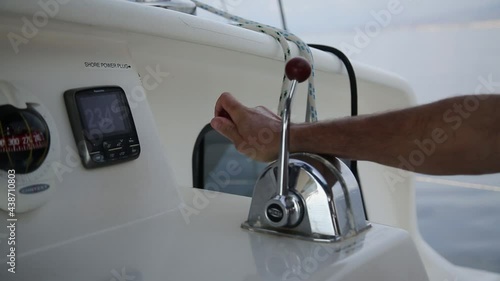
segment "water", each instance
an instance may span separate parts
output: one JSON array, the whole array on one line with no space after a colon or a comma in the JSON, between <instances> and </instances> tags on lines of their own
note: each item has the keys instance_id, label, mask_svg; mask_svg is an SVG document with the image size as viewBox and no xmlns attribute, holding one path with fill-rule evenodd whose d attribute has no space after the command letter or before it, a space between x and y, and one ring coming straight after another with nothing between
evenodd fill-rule
<instances>
[{"instance_id":1,"label":"water","mask_svg":"<svg viewBox=\"0 0 500 281\"><path fill-rule=\"evenodd\" d=\"M487 270L500 273L500 192L478 190L421 182L416 182L417 213L420 230L424 239L443 256L455 264ZM470 177L438 177L457 181L470 182L486 184L498 184L499 175L483 177L478 177L474 179Z\"/></svg>"}]
</instances>

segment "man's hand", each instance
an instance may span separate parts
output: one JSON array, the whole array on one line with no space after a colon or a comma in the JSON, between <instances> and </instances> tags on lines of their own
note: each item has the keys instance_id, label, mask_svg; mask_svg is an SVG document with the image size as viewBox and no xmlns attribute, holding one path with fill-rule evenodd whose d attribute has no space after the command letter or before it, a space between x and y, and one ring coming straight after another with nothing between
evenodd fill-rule
<instances>
[{"instance_id":1,"label":"man's hand","mask_svg":"<svg viewBox=\"0 0 500 281\"><path fill-rule=\"evenodd\" d=\"M249 108L243 105L238 101L229 93L223 93L216 102L214 118L211 121L211 126L217 131L232 141L239 152L247 156L259 161L269 162L277 159L280 145L281 125L281 118L266 108L261 106L253 108Z\"/></svg>"}]
</instances>

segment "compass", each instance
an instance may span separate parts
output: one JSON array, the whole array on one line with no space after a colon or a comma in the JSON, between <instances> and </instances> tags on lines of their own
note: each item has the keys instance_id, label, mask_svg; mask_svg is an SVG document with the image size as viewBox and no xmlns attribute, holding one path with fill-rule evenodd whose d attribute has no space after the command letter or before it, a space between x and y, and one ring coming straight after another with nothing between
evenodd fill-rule
<instances>
[{"instance_id":1,"label":"compass","mask_svg":"<svg viewBox=\"0 0 500 281\"><path fill-rule=\"evenodd\" d=\"M55 173L51 167L59 155L59 140L55 125L48 110L40 103L38 98L25 91L21 92L6 81L0 81L0 209L7 210L9 193L7 186L9 175L15 171L15 189L10 191L16 199L15 204L15 212L25 212L37 208L49 200L55 188Z\"/></svg>"},{"instance_id":2,"label":"compass","mask_svg":"<svg viewBox=\"0 0 500 281\"><path fill-rule=\"evenodd\" d=\"M25 109L20 109L10 105L2 105L0 108L0 169L5 171L10 170L15 170L17 174L29 174L38 169L44 162L47 156L50 146L50 137L48 125L39 113L30 105Z\"/></svg>"}]
</instances>

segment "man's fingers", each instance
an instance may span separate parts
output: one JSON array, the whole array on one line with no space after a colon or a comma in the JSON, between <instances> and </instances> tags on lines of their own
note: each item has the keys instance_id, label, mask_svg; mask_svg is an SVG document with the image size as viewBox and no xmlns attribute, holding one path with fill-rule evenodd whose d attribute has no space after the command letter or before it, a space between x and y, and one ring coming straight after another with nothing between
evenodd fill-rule
<instances>
[{"instance_id":1,"label":"man's fingers","mask_svg":"<svg viewBox=\"0 0 500 281\"><path fill-rule=\"evenodd\" d=\"M216 103L215 110L215 117L224 117L233 120L238 117L242 109L246 108L228 92L222 94L219 98Z\"/></svg>"},{"instance_id":2,"label":"man's fingers","mask_svg":"<svg viewBox=\"0 0 500 281\"><path fill-rule=\"evenodd\" d=\"M214 117L211 121L210 123L213 128L218 132L225 136L227 138L231 140L235 145L240 143L242 139L234 123L230 120L226 118L222 117Z\"/></svg>"}]
</instances>

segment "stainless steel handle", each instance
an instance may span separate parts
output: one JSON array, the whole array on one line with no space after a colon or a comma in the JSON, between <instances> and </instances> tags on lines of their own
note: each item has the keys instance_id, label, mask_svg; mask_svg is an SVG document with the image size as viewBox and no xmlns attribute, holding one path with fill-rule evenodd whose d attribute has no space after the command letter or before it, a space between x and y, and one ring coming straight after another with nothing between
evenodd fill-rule
<instances>
[{"instance_id":1,"label":"stainless steel handle","mask_svg":"<svg viewBox=\"0 0 500 281\"><path fill-rule=\"evenodd\" d=\"M278 163L279 163L278 178L278 197L288 195L288 175L289 149L290 141L289 139L291 108L292 99L296 88L297 83L300 83L308 79L312 71L311 66L308 61L300 57L295 57L287 62L285 69L285 74L292 82L289 92L289 95L286 97L284 109L282 113L282 122L281 145Z\"/></svg>"},{"instance_id":2,"label":"stainless steel handle","mask_svg":"<svg viewBox=\"0 0 500 281\"><path fill-rule=\"evenodd\" d=\"M278 163L279 163L278 178L278 188L279 186L278 196L283 196L287 195L288 185L288 174L289 152L289 148L290 142L289 138L291 109L292 98L295 91L296 86L298 82L297 80L293 80L290 88L289 95L286 97L284 109L282 113L282 123L281 144Z\"/></svg>"}]
</instances>

